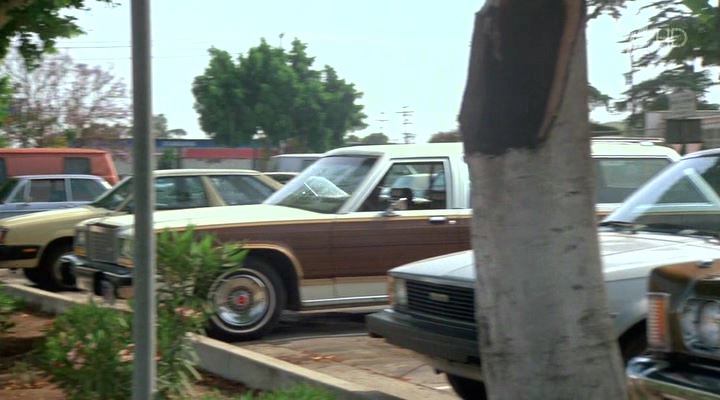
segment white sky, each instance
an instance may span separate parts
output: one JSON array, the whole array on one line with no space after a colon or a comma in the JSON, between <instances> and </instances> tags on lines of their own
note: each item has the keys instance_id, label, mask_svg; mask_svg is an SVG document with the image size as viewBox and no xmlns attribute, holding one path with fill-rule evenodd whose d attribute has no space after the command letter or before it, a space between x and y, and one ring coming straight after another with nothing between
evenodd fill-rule
<instances>
[{"instance_id":1,"label":"white sky","mask_svg":"<svg viewBox=\"0 0 720 400\"><path fill-rule=\"evenodd\" d=\"M338 1L334 0L266 0L259 2L231 0L152 0L153 76L153 114L166 114L170 128L184 128L191 138L206 137L198 125L191 88L192 80L203 72L208 62L207 48L214 46L236 55L256 46L264 36L270 44L287 46L294 37L308 44L308 53L316 58L316 68L327 64L333 66L341 77L353 83L364 95L360 102L366 108L368 129L354 133L361 136L382 130L394 141L401 141L404 128L417 135L416 142L426 142L433 133L455 128L465 81L474 14L482 6L483 0L456 0L440 2L393 0ZM131 86L130 35L130 1L121 1L122 5L114 7L89 3L92 10L75 14L86 35L58 43L77 61L108 68ZM588 28L589 81L601 91L617 99L626 88L623 75L629 68L629 57L618 42L630 31L643 25L648 15L636 15L635 6L618 21L605 17L592 21ZM623 115L596 109L591 118L602 122L622 119ZM405 109L415 112L408 119L411 125L402 126L403 118L398 112ZM720 94L715 88L710 97L711 101L720 102ZM652 70L637 76L637 81L652 76Z\"/></svg>"}]
</instances>

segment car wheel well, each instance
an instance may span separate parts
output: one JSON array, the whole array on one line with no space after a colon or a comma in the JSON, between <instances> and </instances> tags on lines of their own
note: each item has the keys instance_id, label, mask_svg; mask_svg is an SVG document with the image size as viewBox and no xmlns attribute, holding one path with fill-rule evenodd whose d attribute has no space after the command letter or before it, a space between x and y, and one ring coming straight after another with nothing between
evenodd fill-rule
<instances>
[{"instance_id":1,"label":"car wheel well","mask_svg":"<svg viewBox=\"0 0 720 400\"><path fill-rule=\"evenodd\" d=\"M44 246L39 262L39 266L46 261L48 254L51 254L53 249L60 246L72 246L74 238L72 237L60 237L62 238L57 238L52 241L45 246Z\"/></svg>"},{"instance_id":2,"label":"car wheel well","mask_svg":"<svg viewBox=\"0 0 720 400\"><path fill-rule=\"evenodd\" d=\"M642 353L646 344L646 321L643 319L632 326L623 333L619 339L620 350L624 360L626 362L631 358Z\"/></svg>"},{"instance_id":3,"label":"car wheel well","mask_svg":"<svg viewBox=\"0 0 720 400\"><path fill-rule=\"evenodd\" d=\"M292 261L283 253L269 249L251 249L248 253L247 257L256 257L265 260L272 268L276 270L286 289L287 293L287 303L286 307L291 310L299 310L300 306L299 285L298 278Z\"/></svg>"}]
</instances>

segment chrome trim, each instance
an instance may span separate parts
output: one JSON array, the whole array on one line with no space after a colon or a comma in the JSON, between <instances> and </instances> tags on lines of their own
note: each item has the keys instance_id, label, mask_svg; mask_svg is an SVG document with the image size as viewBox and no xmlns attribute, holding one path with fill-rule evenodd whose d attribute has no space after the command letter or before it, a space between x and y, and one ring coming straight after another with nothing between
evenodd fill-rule
<instances>
[{"instance_id":1,"label":"chrome trim","mask_svg":"<svg viewBox=\"0 0 720 400\"><path fill-rule=\"evenodd\" d=\"M311 308L341 305L352 304L381 303L388 303L388 295L377 295L375 296L366 296L356 297L336 298L323 299L309 300L304 300L301 302L303 307L307 307Z\"/></svg>"},{"instance_id":2,"label":"chrome trim","mask_svg":"<svg viewBox=\"0 0 720 400\"><path fill-rule=\"evenodd\" d=\"M451 280L439 278L402 273L394 273L389 274L394 277L403 279L407 280L411 280L423 282L433 284L449 286L454 286L472 289L475 289L475 284L474 280Z\"/></svg>"}]
</instances>

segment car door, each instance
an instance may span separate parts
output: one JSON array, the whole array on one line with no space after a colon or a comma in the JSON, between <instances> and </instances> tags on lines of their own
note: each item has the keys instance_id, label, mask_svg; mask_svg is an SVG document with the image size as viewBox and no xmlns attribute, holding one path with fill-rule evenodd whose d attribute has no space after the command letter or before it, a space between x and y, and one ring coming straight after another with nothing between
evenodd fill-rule
<instances>
[{"instance_id":1,"label":"car door","mask_svg":"<svg viewBox=\"0 0 720 400\"><path fill-rule=\"evenodd\" d=\"M447 157L416 160L399 160L392 163L384 175L356 211L337 216L332 228L331 241L331 256L335 269L336 297L348 297L386 294L385 276L388 269L413 261L461 250L467 240L461 236L466 224L458 223L458 219L470 211L451 208L453 192L453 182ZM395 194L405 192L405 209L387 210Z\"/></svg>"}]
</instances>

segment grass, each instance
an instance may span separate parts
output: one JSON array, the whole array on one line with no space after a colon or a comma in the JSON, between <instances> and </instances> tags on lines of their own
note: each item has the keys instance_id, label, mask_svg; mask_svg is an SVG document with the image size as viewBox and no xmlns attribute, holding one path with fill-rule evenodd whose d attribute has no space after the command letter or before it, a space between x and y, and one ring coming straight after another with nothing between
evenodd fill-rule
<instances>
[{"instance_id":1,"label":"grass","mask_svg":"<svg viewBox=\"0 0 720 400\"><path fill-rule=\"evenodd\" d=\"M251 394L245 394L234 397L229 397L218 392L205 395L199 400L335 400L336 397L324 389L303 384L291 387L287 389L269 392L263 392L257 395Z\"/></svg>"}]
</instances>

